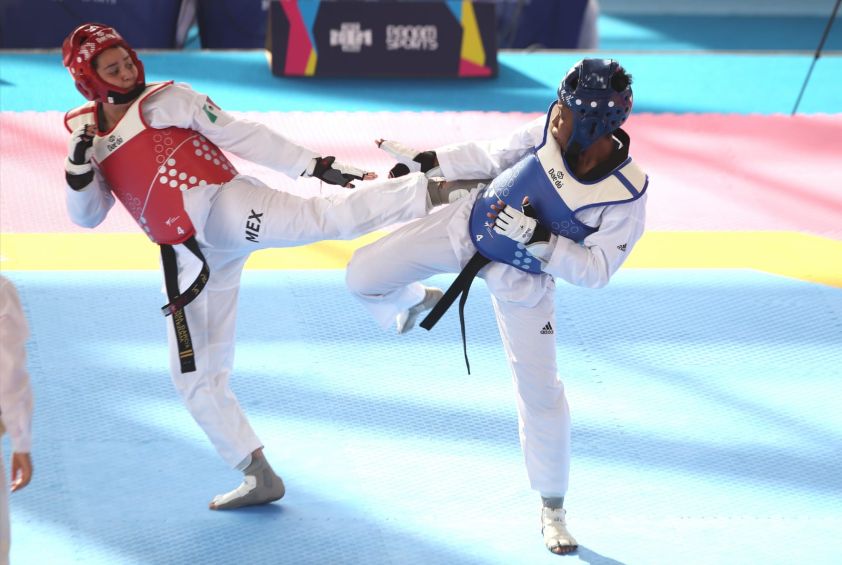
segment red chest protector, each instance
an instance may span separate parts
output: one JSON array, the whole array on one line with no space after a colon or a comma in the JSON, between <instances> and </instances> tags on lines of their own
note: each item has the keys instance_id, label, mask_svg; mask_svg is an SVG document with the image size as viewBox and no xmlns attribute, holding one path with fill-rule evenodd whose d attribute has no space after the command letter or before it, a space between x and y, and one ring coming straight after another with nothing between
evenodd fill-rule
<instances>
[{"instance_id":1,"label":"red chest protector","mask_svg":"<svg viewBox=\"0 0 842 565\"><path fill-rule=\"evenodd\" d=\"M209 184L221 184L229 181L238 173L217 146L200 134L192 130L173 127L162 129L151 128L145 121L142 114L143 104L151 95L168 87L171 82L150 85L129 108L125 115L111 131L97 134L93 142L93 161L113 192L152 241L161 244L180 244L196 233L183 205L182 191ZM84 124L97 122L95 103L89 103L68 113L64 120L68 129L72 131Z\"/></svg>"}]
</instances>

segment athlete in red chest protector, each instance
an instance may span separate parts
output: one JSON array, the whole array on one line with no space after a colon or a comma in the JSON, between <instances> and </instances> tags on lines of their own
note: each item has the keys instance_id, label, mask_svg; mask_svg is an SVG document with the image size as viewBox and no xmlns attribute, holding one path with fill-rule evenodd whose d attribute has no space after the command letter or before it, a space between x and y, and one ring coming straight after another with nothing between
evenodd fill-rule
<instances>
[{"instance_id":1,"label":"athlete in red chest protector","mask_svg":"<svg viewBox=\"0 0 842 565\"><path fill-rule=\"evenodd\" d=\"M242 269L251 252L261 248L295 246L325 239L351 239L384 226L424 216L431 206L426 177L421 173L377 183L330 197L303 198L267 186L257 179L236 173L223 150L294 177L309 176L353 189L352 181L373 179L376 175L351 167L298 145L263 125L236 119L185 84L162 83L146 84L143 66L136 53L114 29L102 24L82 24L63 41L63 61L87 103L66 113L65 124L71 135L66 168L68 213L75 224L93 228L102 222L118 198L150 239L161 246L163 271L169 303L162 309L169 318L170 375L187 408L225 461L245 474L243 483L234 490L214 497L210 509L226 509L271 502L284 496L284 485L263 456L263 447L228 384L233 362L237 297Z\"/></svg>"}]
</instances>

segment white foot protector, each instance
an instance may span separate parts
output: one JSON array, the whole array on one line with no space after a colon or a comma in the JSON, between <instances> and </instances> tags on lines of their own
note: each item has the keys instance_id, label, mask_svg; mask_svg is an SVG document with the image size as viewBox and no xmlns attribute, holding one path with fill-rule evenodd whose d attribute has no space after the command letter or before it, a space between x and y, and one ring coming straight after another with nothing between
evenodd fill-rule
<instances>
[{"instance_id":1,"label":"white foot protector","mask_svg":"<svg viewBox=\"0 0 842 565\"><path fill-rule=\"evenodd\" d=\"M566 511L562 508L558 508L542 507L541 515L542 531L544 542L549 551L555 554L562 555L570 553L576 550L578 546L576 541L566 528Z\"/></svg>"},{"instance_id":2,"label":"white foot protector","mask_svg":"<svg viewBox=\"0 0 842 565\"><path fill-rule=\"evenodd\" d=\"M282 479L276 475L264 457L258 457L244 470L245 476L243 482L235 489L227 493L215 496L208 507L213 510L225 510L248 506L266 504L281 499L285 493L285 489Z\"/></svg>"},{"instance_id":3,"label":"white foot protector","mask_svg":"<svg viewBox=\"0 0 842 565\"><path fill-rule=\"evenodd\" d=\"M405 334L413 328L418 317L423 313L433 308L437 302L441 299L444 293L441 289L434 287L425 287L425 295L422 301L410 308L399 313L396 318L396 326L398 334Z\"/></svg>"}]
</instances>

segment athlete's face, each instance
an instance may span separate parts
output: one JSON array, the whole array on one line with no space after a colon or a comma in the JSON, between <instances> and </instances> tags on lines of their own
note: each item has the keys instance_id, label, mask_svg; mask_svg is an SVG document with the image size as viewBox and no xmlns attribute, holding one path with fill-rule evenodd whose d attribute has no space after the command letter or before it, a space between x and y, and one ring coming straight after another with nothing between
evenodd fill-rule
<instances>
[{"instance_id":1,"label":"athlete's face","mask_svg":"<svg viewBox=\"0 0 842 565\"><path fill-rule=\"evenodd\" d=\"M97 73L101 79L110 84L123 89L130 89L135 85L138 75L138 70L128 52L122 47L117 46L107 49L99 54L94 61Z\"/></svg>"},{"instance_id":2,"label":"athlete's face","mask_svg":"<svg viewBox=\"0 0 842 565\"><path fill-rule=\"evenodd\" d=\"M573 131L573 115L572 111L559 101L554 108L551 120L551 132L561 147L563 152L567 150L567 143Z\"/></svg>"}]
</instances>

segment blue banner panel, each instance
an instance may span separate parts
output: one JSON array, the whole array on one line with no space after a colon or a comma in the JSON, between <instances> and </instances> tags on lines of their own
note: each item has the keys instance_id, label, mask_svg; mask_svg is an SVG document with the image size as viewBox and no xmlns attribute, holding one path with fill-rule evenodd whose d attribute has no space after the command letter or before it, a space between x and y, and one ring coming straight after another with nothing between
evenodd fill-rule
<instances>
[{"instance_id":1,"label":"blue banner panel","mask_svg":"<svg viewBox=\"0 0 842 565\"><path fill-rule=\"evenodd\" d=\"M588 28L595 25L595 13L588 19L586 11L592 0L530 0L526 2L506 1L499 2L497 10L499 47L505 49L522 49L526 48L545 49L584 49L596 47L596 30Z\"/></svg>"},{"instance_id":2,"label":"blue banner panel","mask_svg":"<svg viewBox=\"0 0 842 565\"><path fill-rule=\"evenodd\" d=\"M0 0L0 48L9 49L60 48L65 37L79 25L91 22L103 23L116 28L133 48L176 48L176 28L182 0Z\"/></svg>"},{"instance_id":3,"label":"blue banner panel","mask_svg":"<svg viewBox=\"0 0 842 565\"><path fill-rule=\"evenodd\" d=\"M222 48L229 49L264 48L266 39L269 1L261 0L199 0L197 11L197 17L201 46L203 48Z\"/></svg>"},{"instance_id":4,"label":"blue banner panel","mask_svg":"<svg viewBox=\"0 0 842 565\"><path fill-rule=\"evenodd\" d=\"M496 21L494 3L483 1L446 2L425 0L411 1L356 1L276 0L270 5L268 46L272 56L272 73L279 76L434 77L493 77L497 75Z\"/></svg>"}]
</instances>

